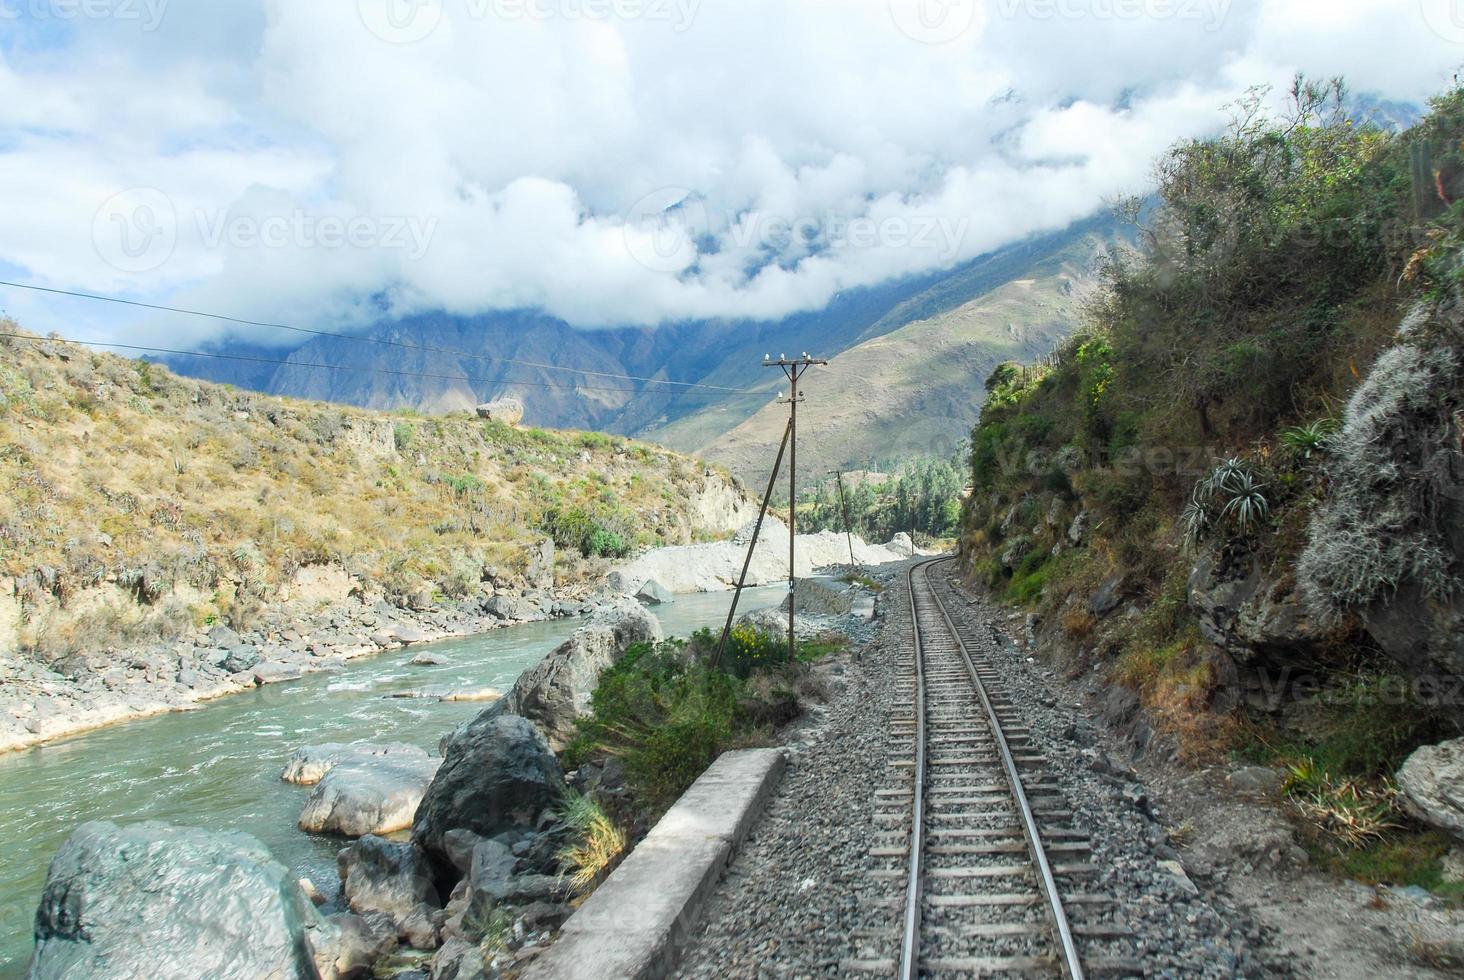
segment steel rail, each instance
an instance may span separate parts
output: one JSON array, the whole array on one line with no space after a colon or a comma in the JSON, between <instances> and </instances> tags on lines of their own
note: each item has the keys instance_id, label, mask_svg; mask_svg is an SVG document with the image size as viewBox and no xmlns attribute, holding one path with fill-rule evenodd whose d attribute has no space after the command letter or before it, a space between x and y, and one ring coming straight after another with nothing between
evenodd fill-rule
<instances>
[{"instance_id":1,"label":"steel rail","mask_svg":"<svg viewBox=\"0 0 1464 980\"><path fill-rule=\"evenodd\" d=\"M926 732L924 676L922 657L922 639L915 597L915 572L930 563L921 563L906 570L907 588L914 640L916 749L913 794L913 817L911 827L909 870L906 897L906 910L899 975L902 980L917 980L919 969L922 890L926 760Z\"/></svg>"},{"instance_id":2,"label":"steel rail","mask_svg":"<svg viewBox=\"0 0 1464 980\"><path fill-rule=\"evenodd\" d=\"M930 583L929 593L955 641L972 683L986 713L1013 796L1017 804L1030 855L1038 873L1039 883L1045 894L1048 914L1061 946L1062 966L1066 975L1073 980L1084 980L1084 972L1069 921L1062 903L1058 887L1042 841L1042 837L999 718L967 648L936 588ZM941 558L917 567L924 571L935 565L955 560L951 558Z\"/></svg>"}]
</instances>

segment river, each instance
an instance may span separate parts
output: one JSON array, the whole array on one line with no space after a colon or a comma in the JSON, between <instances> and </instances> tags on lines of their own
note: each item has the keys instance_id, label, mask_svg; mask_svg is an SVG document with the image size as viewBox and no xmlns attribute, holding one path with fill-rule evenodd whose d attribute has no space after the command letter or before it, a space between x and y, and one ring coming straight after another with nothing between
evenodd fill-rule
<instances>
[{"instance_id":1,"label":"river","mask_svg":"<svg viewBox=\"0 0 1464 980\"><path fill-rule=\"evenodd\" d=\"M310 790L282 783L277 776L297 746L333 741L402 741L433 750L442 734L486 708L483 704L387 699L388 694L429 686L505 689L582 624L576 620L503 628L479 636L421 646L347 664L341 671L224 698L196 710L129 722L0 758L0 896L0 978L22 977L31 952L33 918L50 859L76 825L96 819L127 823L154 819L211 830L248 832L262 841L282 862L330 893L336 886L335 857L342 839L302 833L294 824ZM731 593L683 596L656 611L668 636L686 636L697 629L722 624ZM786 586L744 592L741 608L748 611L782 602ZM407 661L424 650L443 655L448 665L413 667Z\"/></svg>"}]
</instances>

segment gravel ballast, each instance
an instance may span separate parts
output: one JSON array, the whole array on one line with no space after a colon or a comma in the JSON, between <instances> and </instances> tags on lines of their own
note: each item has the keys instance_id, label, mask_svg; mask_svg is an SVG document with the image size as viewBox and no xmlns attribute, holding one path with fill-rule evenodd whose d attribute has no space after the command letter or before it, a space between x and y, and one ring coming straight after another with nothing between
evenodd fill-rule
<instances>
[{"instance_id":1,"label":"gravel ballast","mask_svg":"<svg viewBox=\"0 0 1464 980\"><path fill-rule=\"evenodd\" d=\"M877 864L869 855L876 790L886 782L890 721L898 678L895 662L912 637L904 574L886 571L877 636L845 661L826 666L836 684L828 704L789 740L793 759L782 785L707 908L705 928L687 945L677 975L696 977L844 976L848 962L886 954L884 939L903 913L887 882L871 875ZM1075 698L1001 634L990 608L966 593L957 600L943 587L942 594L975 655L989 656L1049 765L1043 774L1058 786L1073 810L1072 827L1091 836L1092 862L1101 869L1082 889L1114 898L1113 921L1133 931L1124 951L1142 962L1146 975L1165 977L1284 976L1282 964L1262 962L1256 951L1262 934L1212 894L1203 892L1188 880L1137 776L1110 753L1094 725L1082 720ZM942 566L934 578L947 579L951 566Z\"/></svg>"}]
</instances>

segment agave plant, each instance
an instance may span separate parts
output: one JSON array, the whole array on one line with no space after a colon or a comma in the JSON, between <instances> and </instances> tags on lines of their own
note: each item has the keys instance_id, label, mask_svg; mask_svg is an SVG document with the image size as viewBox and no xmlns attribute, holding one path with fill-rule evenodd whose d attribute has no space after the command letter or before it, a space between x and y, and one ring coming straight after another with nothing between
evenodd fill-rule
<instances>
[{"instance_id":1,"label":"agave plant","mask_svg":"<svg viewBox=\"0 0 1464 980\"><path fill-rule=\"evenodd\" d=\"M1229 523L1240 536L1250 535L1270 516L1270 502L1263 492L1265 484L1259 482L1250 465L1240 458L1231 458L1222 462L1205 478L1198 482L1181 517L1187 544L1192 549L1211 535L1219 524Z\"/></svg>"},{"instance_id":2,"label":"agave plant","mask_svg":"<svg viewBox=\"0 0 1464 980\"><path fill-rule=\"evenodd\" d=\"M1212 497L1225 491L1237 478L1251 475L1250 465L1238 457L1232 457L1221 462L1201 485L1205 490L1207 496Z\"/></svg>"},{"instance_id":3,"label":"agave plant","mask_svg":"<svg viewBox=\"0 0 1464 980\"><path fill-rule=\"evenodd\" d=\"M1262 492L1266 484L1259 483L1248 470L1233 471L1217 490L1227 499L1220 514L1222 519L1230 519L1242 535L1249 535L1265 520L1269 517L1270 509L1269 501Z\"/></svg>"},{"instance_id":4,"label":"agave plant","mask_svg":"<svg viewBox=\"0 0 1464 980\"><path fill-rule=\"evenodd\" d=\"M1307 462L1314 456L1325 452L1332 437L1336 432L1338 427L1336 421L1329 419L1322 419L1309 424L1288 429L1281 434L1281 441L1286 452L1298 461Z\"/></svg>"},{"instance_id":5,"label":"agave plant","mask_svg":"<svg viewBox=\"0 0 1464 980\"><path fill-rule=\"evenodd\" d=\"M1210 497L1202 492L1201 487L1197 487L1181 517L1181 525L1184 531L1186 544L1192 550L1196 549L1202 541L1208 537L1213 528L1213 518Z\"/></svg>"}]
</instances>

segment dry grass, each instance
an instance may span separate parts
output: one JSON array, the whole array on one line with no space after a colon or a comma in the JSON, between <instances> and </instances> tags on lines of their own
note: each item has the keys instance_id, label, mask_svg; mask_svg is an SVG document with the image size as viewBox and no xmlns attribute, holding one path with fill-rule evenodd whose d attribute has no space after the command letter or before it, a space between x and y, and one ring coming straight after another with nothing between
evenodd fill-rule
<instances>
[{"instance_id":1,"label":"dry grass","mask_svg":"<svg viewBox=\"0 0 1464 980\"><path fill-rule=\"evenodd\" d=\"M561 813L561 817L574 837L558 852L557 857L577 892L587 892L610 871L624 853L628 843L625 831L617 825L593 799L571 790L566 796Z\"/></svg>"},{"instance_id":2,"label":"dry grass","mask_svg":"<svg viewBox=\"0 0 1464 980\"><path fill-rule=\"evenodd\" d=\"M1386 839L1388 833L1400 828L1395 792L1390 786L1337 778L1310 760L1300 760L1290 765L1286 785L1292 805L1301 819L1343 849L1356 850Z\"/></svg>"},{"instance_id":3,"label":"dry grass","mask_svg":"<svg viewBox=\"0 0 1464 980\"><path fill-rule=\"evenodd\" d=\"M1099 624L1097 617L1087 609L1075 608L1065 613L1062 619L1062 628L1065 635L1074 642L1082 642L1091 638L1095 633Z\"/></svg>"},{"instance_id":4,"label":"dry grass","mask_svg":"<svg viewBox=\"0 0 1464 980\"><path fill-rule=\"evenodd\" d=\"M598 434L513 429L465 414L436 418L376 413L256 394L177 377L161 367L40 339L0 342L0 574L23 582L43 568L27 607L62 606L104 581L143 578L151 591L138 597L148 614L167 596L187 595L195 618L243 624L303 567L333 562L394 599L425 588L446 596L470 596L490 578L519 575L551 509L579 508L614 517L632 545L689 542L701 534L686 506L689 494L707 483L702 463L670 452ZM40 632L53 636L74 626L58 623Z\"/></svg>"},{"instance_id":5,"label":"dry grass","mask_svg":"<svg viewBox=\"0 0 1464 980\"><path fill-rule=\"evenodd\" d=\"M1464 944L1455 941L1433 940L1425 937L1416 926L1410 929L1408 948L1410 957L1419 964L1447 974L1459 975L1464 973Z\"/></svg>"}]
</instances>

